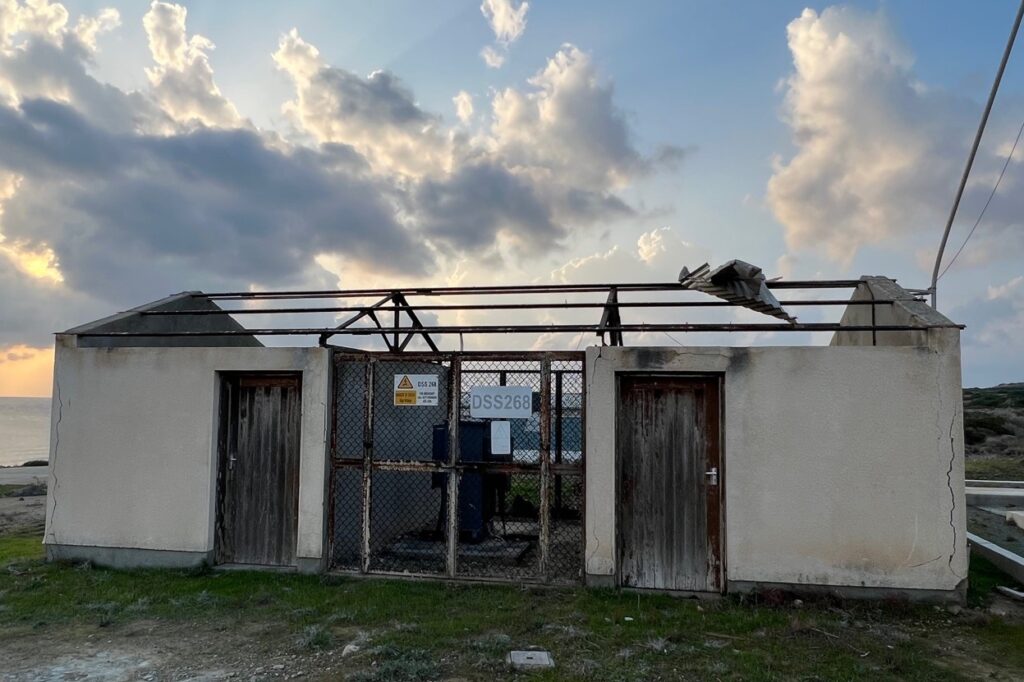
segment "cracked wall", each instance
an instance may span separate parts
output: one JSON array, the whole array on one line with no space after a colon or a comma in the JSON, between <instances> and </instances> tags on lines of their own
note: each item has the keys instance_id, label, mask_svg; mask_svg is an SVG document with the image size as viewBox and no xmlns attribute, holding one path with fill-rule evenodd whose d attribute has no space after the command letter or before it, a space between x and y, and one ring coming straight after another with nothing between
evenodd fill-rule
<instances>
[{"instance_id":1,"label":"cracked wall","mask_svg":"<svg viewBox=\"0 0 1024 682\"><path fill-rule=\"evenodd\" d=\"M711 348L588 348L586 569L590 575L615 575L614 450L615 374L632 371L715 372L724 375L724 428L725 560L727 581L905 589L954 590L967 572L963 486L963 442L958 331L932 330L927 346Z\"/></svg>"}]
</instances>

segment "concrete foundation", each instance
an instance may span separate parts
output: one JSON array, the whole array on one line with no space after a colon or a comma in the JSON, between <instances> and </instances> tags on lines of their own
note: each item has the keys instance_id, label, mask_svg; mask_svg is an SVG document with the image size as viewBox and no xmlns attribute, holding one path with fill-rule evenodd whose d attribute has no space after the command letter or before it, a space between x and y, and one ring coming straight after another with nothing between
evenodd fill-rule
<instances>
[{"instance_id":1,"label":"concrete foundation","mask_svg":"<svg viewBox=\"0 0 1024 682\"><path fill-rule=\"evenodd\" d=\"M212 552L199 552L111 547L58 544L46 544L46 557L48 561L62 561L87 562L99 566L118 569L161 568L181 569L194 568L211 563L213 558Z\"/></svg>"},{"instance_id":2,"label":"concrete foundation","mask_svg":"<svg viewBox=\"0 0 1024 682\"><path fill-rule=\"evenodd\" d=\"M895 600L916 603L945 604L962 604L966 601L967 580L963 579L955 588L948 590L924 589L902 589L878 587L824 585L746 581L728 581L727 592L735 594L746 594L769 590L776 590L799 597L814 598L831 597L841 599L876 601L888 601Z\"/></svg>"}]
</instances>

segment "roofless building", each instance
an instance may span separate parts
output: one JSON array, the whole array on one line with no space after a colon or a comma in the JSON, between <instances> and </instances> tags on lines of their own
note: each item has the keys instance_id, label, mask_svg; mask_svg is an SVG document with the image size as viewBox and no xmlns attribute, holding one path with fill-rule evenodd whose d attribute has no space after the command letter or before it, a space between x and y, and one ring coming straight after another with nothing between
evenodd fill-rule
<instances>
[{"instance_id":1,"label":"roofless building","mask_svg":"<svg viewBox=\"0 0 1024 682\"><path fill-rule=\"evenodd\" d=\"M767 281L754 266L735 261L713 271L703 266L669 283L461 287L341 291L184 293L57 334L46 539L47 556L122 567L257 566L290 570L532 583L599 585L698 593L738 592L765 586L866 596L899 594L926 599L961 599L967 575L959 327L886 277L833 281ZM773 343L827 336L829 345L679 345L769 331ZM538 348L568 338L562 350L471 350L514 346L517 337ZM317 345L281 347L283 338L308 339ZM569 351L588 338L596 344Z\"/></svg>"}]
</instances>

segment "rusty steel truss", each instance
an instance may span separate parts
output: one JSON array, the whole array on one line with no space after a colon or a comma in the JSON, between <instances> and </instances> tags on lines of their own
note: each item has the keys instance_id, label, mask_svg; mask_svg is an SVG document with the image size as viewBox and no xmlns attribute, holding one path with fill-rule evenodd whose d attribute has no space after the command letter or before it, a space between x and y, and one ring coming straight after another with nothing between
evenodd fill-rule
<instances>
[{"instance_id":1,"label":"rusty steel truss","mask_svg":"<svg viewBox=\"0 0 1024 682\"><path fill-rule=\"evenodd\" d=\"M335 337L379 337L389 353L406 352L411 342L419 337L430 352L440 352L434 335L590 333L611 345L623 345L625 332L849 332L916 331L939 327L964 328L960 325L933 323L929 325L875 324L875 312L879 307L924 300L911 293L902 298L861 300L804 297L777 301L782 308L798 309L858 306L871 306L872 324L845 325L837 322L772 322L719 323L676 321L665 323L626 322L622 319L634 311L661 309L711 309L744 306L763 311L758 304L735 299L727 300L704 293L705 299L662 300L654 295L700 293L686 280L678 282L649 283L481 286L300 291L191 293L198 305L178 308L139 310L139 315L146 320L185 316L197 321L205 316L228 314L238 319L253 315L301 315L318 313L347 318L329 326L266 326L251 328L190 328L188 324L152 326L130 331L82 331L79 336L134 337L316 336L321 346L329 346ZM473 311L551 311L588 309L600 311L600 319L592 323L425 324L422 313ZM773 292L787 290L807 291L853 289L864 282L860 280L775 280L763 284ZM368 304L274 306L281 301L360 299L378 299ZM591 301L550 300L553 296L593 294L600 299ZM436 301L467 295L480 299L465 303ZM244 308L223 308L209 303L246 303ZM525 300L497 301L494 297L518 296ZM626 294L638 300L622 300Z\"/></svg>"}]
</instances>

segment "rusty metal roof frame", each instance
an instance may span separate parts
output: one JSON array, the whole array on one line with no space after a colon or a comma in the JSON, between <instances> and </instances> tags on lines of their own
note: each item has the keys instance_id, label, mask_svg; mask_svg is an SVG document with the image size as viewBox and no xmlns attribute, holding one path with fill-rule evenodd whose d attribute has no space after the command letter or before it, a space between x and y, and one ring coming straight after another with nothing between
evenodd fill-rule
<instances>
[{"instance_id":1,"label":"rusty metal roof frame","mask_svg":"<svg viewBox=\"0 0 1024 682\"><path fill-rule=\"evenodd\" d=\"M466 335L570 332L592 333L611 345L623 345L623 332L752 332L919 331L932 328L964 328L956 323L935 321L912 325L842 325L830 322L812 323L789 322L781 323L623 323L621 311L637 309L678 308L751 307L742 301L720 299L667 301L663 300L619 301L620 293L655 293L692 291L684 275L678 282L659 283L469 286L448 287L260 292L190 292L197 305L171 309L137 310L141 317L228 315L232 316L351 312L351 316L334 327L279 327L228 329L144 329L124 331L83 330L76 335L86 337L159 337L316 336L323 347L335 336L381 336L389 352L404 352L413 339L420 336L433 353L439 349L431 335L444 334ZM426 311L568 310L573 309L601 309L601 319L593 324L559 324L425 325L416 313ZM524 295L602 293L605 299L593 302L539 301L452 303L430 303L431 297ZM261 308L226 309L210 304L216 301L284 301L288 300L368 298L381 297L371 305L300 306ZM865 300L796 298L777 302L787 307L876 306L922 300L910 294L888 299ZM764 283L771 290L855 289L863 280L777 280ZM428 299L423 302L410 303L411 298Z\"/></svg>"}]
</instances>

